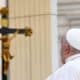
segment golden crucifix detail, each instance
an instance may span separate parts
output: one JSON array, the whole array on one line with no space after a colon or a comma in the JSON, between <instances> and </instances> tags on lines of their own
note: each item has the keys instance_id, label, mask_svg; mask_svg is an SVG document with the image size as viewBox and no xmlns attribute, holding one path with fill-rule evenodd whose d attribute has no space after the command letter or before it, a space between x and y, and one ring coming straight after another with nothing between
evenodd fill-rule
<instances>
[{"instance_id":1,"label":"golden crucifix detail","mask_svg":"<svg viewBox=\"0 0 80 80\"><path fill-rule=\"evenodd\" d=\"M1 35L2 33L2 37L0 39L2 42L2 63L3 73L2 73L4 77L3 78L3 80L7 80L8 79L4 79L5 76L7 76L9 65L10 61L13 57L10 53L9 49L10 51L10 43L13 38L16 37L17 34L24 34L26 36L30 37L32 35L32 31L31 28L27 27L24 29L18 29L12 28L8 28L9 24L9 22L8 15L9 17L8 11L8 7L5 7L1 9L0 12L2 16L1 23L2 28L0 30ZM13 34L10 38L8 35L8 34Z\"/></svg>"}]
</instances>

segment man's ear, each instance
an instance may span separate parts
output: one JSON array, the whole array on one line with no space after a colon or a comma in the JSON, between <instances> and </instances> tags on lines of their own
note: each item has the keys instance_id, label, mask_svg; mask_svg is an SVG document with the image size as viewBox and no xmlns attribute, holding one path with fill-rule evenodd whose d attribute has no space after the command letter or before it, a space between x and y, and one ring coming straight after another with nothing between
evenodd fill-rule
<instances>
[{"instance_id":1,"label":"man's ear","mask_svg":"<svg viewBox=\"0 0 80 80\"><path fill-rule=\"evenodd\" d=\"M69 55L71 50L69 45L67 45L65 51L65 55Z\"/></svg>"}]
</instances>

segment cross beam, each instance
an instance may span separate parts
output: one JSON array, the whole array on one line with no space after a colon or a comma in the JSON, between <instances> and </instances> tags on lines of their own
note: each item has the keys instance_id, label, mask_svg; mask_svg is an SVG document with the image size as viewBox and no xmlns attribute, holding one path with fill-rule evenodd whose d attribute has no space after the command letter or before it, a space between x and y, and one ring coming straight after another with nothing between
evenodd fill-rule
<instances>
[{"instance_id":1,"label":"cross beam","mask_svg":"<svg viewBox=\"0 0 80 80\"><path fill-rule=\"evenodd\" d=\"M2 27L4 28L0 28L0 33L4 35L7 34L5 35L16 33L14 32L18 31L18 34L24 34L26 36L30 36L32 34L32 30L31 29L27 27L24 29L18 29L12 28L8 28Z\"/></svg>"}]
</instances>

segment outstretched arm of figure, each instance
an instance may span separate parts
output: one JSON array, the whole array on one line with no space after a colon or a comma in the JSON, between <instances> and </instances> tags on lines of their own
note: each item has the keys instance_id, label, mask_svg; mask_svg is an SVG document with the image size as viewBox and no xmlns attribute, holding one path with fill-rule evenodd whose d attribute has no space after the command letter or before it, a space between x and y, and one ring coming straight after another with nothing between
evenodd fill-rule
<instances>
[{"instance_id":1,"label":"outstretched arm of figure","mask_svg":"<svg viewBox=\"0 0 80 80\"><path fill-rule=\"evenodd\" d=\"M10 42L13 38L15 38L19 31L18 28L15 33L10 37L9 38Z\"/></svg>"},{"instance_id":2,"label":"outstretched arm of figure","mask_svg":"<svg viewBox=\"0 0 80 80\"><path fill-rule=\"evenodd\" d=\"M10 41L15 37L17 36L15 35L17 35L19 31L17 30L12 36L8 38L9 42ZM0 36L0 40L3 40L7 38L5 37L7 37L9 36L5 35L1 37Z\"/></svg>"}]
</instances>

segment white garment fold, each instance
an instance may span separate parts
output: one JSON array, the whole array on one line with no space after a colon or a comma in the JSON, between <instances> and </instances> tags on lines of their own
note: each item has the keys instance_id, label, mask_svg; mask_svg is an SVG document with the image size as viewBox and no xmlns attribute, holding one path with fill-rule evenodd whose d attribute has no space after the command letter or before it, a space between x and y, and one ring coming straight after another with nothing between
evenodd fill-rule
<instances>
[{"instance_id":1,"label":"white garment fold","mask_svg":"<svg viewBox=\"0 0 80 80\"><path fill-rule=\"evenodd\" d=\"M66 64L65 64L60 68L53 74L52 74L45 80L80 80L80 53L78 53L66 59Z\"/></svg>"}]
</instances>

